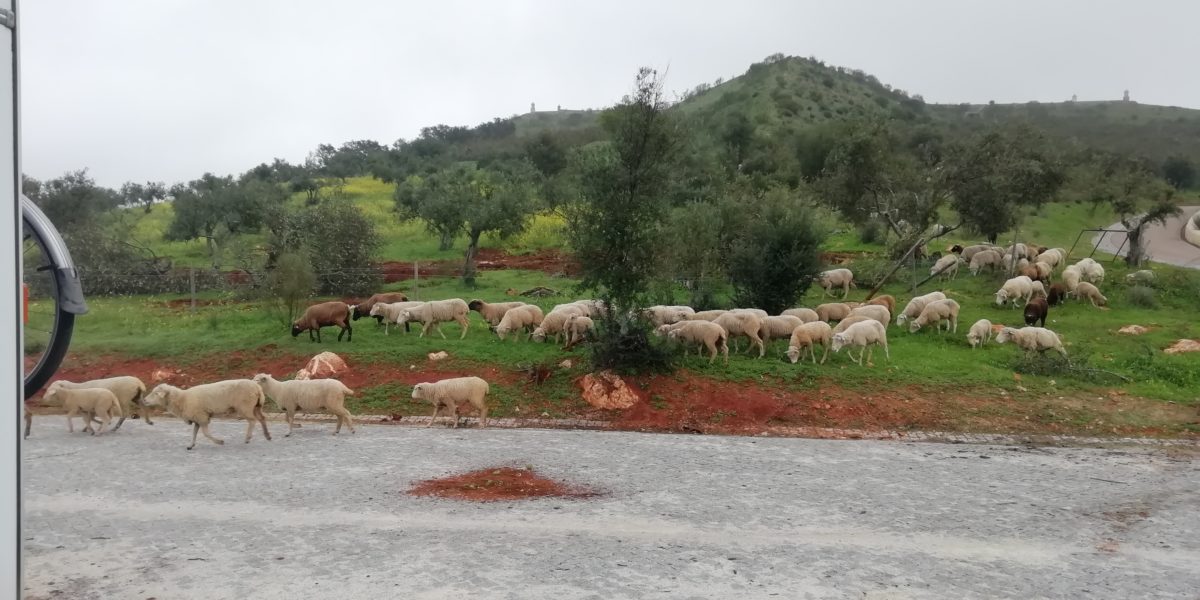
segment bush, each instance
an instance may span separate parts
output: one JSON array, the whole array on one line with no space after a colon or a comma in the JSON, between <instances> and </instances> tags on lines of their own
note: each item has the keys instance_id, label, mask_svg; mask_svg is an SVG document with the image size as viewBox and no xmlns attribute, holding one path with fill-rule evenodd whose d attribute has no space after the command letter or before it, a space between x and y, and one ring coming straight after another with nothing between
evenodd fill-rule
<instances>
[{"instance_id":1,"label":"bush","mask_svg":"<svg viewBox=\"0 0 1200 600\"><path fill-rule=\"evenodd\" d=\"M1159 305L1153 289L1144 285L1137 285L1127 290L1127 302L1131 305L1136 307L1150 309L1155 308Z\"/></svg>"},{"instance_id":2,"label":"bush","mask_svg":"<svg viewBox=\"0 0 1200 600\"><path fill-rule=\"evenodd\" d=\"M596 370L608 369L623 375L671 372L675 367L675 357L666 345L665 339L661 340L651 335L651 324L643 318L628 318L615 315L598 320L595 338L589 346L589 355L592 366Z\"/></svg>"},{"instance_id":3,"label":"bush","mask_svg":"<svg viewBox=\"0 0 1200 600\"><path fill-rule=\"evenodd\" d=\"M331 199L316 206L306 209L300 220L299 228L302 233L300 237L306 245L312 270L315 274L319 293L328 295L365 296L375 293L382 280L382 274L374 259L374 254L380 243L374 224L361 209L347 201Z\"/></svg>"},{"instance_id":4,"label":"bush","mask_svg":"<svg viewBox=\"0 0 1200 600\"><path fill-rule=\"evenodd\" d=\"M728 264L729 275L734 287L734 300L739 306L759 308L776 315L790 306L805 292L820 269L819 258L820 247L825 237L814 224L814 219L808 207L789 197L782 190L768 194L761 204L759 213L752 219L732 248Z\"/></svg>"},{"instance_id":5,"label":"bush","mask_svg":"<svg viewBox=\"0 0 1200 600\"><path fill-rule=\"evenodd\" d=\"M873 244L883 240L884 231L880 224L876 221L868 221L859 228L859 238L862 243L867 244Z\"/></svg>"},{"instance_id":6,"label":"bush","mask_svg":"<svg viewBox=\"0 0 1200 600\"><path fill-rule=\"evenodd\" d=\"M278 316L282 323L286 325L294 321L303 303L311 294L316 284L316 277L307 258L300 254L284 254L277 259L276 266L268 276L268 287L274 305L278 310Z\"/></svg>"}]
</instances>

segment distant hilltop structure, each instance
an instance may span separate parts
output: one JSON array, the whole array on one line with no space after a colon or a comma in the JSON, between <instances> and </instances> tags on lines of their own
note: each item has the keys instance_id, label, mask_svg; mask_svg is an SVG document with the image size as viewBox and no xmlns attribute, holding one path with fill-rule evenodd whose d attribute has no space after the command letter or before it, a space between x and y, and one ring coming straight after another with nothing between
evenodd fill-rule
<instances>
[{"instance_id":1,"label":"distant hilltop structure","mask_svg":"<svg viewBox=\"0 0 1200 600\"><path fill-rule=\"evenodd\" d=\"M1127 88L1124 92L1122 101L1126 102L1130 102L1131 101L1130 97L1130 93L1128 89Z\"/></svg>"}]
</instances>

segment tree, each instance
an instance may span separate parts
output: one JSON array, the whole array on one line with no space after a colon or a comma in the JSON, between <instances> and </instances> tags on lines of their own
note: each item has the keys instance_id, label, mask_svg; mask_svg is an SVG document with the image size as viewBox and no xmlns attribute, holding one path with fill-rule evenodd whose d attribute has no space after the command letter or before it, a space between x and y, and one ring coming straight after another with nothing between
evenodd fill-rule
<instances>
[{"instance_id":1,"label":"tree","mask_svg":"<svg viewBox=\"0 0 1200 600\"><path fill-rule=\"evenodd\" d=\"M202 177L185 185L180 184L172 187L174 217L165 235L168 240L182 240L205 239L213 269L219 269L222 262L221 251L224 244L231 236L244 232L256 231L261 225L266 206L283 202L287 198L284 190L274 183L251 179L236 184L231 177L219 177L206 172Z\"/></svg>"},{"instance_id":2,"label":"tree","mask_svg":"<svg viewBox=\"0 0 1200 600\"><path fill-rule=\"evenodd\" d=\"M1139 267L1145 258L1144 232L1146 228L1153 223L1163 224L1169 218L1180 214L1181 210L1174 200L1175 189L1165 181L1157 177L1147 165L1131 159L1114 157L1105 160L1101 168L1101 178L1096 182L1092 194L1092 202L1111 204L1128 233L1125 263L1131 267Z\"/></svg>"},{"instance_id":3,"label":"tree","mask_svg":"<svg viewBox=\"0 0 1200 600\"><path fill-rule=\"evenodd\" d=\"M304 254L290 253L279 256L276 267L269 273L267 282L272 298L278 303L281 310L281 321L286 325L291 323L296 319L303 301L311 295L316 283L316 278L308 258Z\"/></svg>"},{"instance_id":4,"label":"tree","mask_svg":"<svg viewBox=\"0 0 1200 600\"><path fill-rule=\"evenodd\" d=\"M428 231L439 238L439 250L445 251L451 248L455 236L462 232L465 220L463 206L471 201L473 192L468 174L465 169L452 169L435 173L424 177L415 175L410 176L397 185L394 197L396 211L405 218L416 218L424 222Z\"/></svg>"},{"instance_id":5,"label":"tree","mask_svg":"<svg viewBox=\"0 0 1200 600\"><path fill-rule=\"evenodd\" d=\"M317 291L322 294L349 296L365 296L376 292L382 278L374 256L381 243L373 222L362 210L349 201L341 199L333 199L305 209L301 214L297 227L300 240L306 250L317 281Z\"/></svg>"},{"instance_id":6,"label":"tree","mask_svg":"<svg viewBox=\"0 0 1200 600\"><path fill-rule=\"evenodd\" d=\"M65 231L84 226L94 221L99 214L116 208L121 202L118 194L112 190L96 185L95 181L89 176L86 169L73 172L69 172L60 177L40 182L31 178L25 178L22 187L23 191L34 203L38 205L58 229Z\"/></svg>"},{"instance_id":7,"label":"tree","mask_svg":"<svg viewBox=\"0 0 1200 600\"><path fill-rule=\"evenodd\" d=\"M749 148L754 141L756 132L754 126L744 113L737 112L731 114L721 130L720 138L727 150L733 166L735 172L745 160Z\"/></svg>"},{"instance_id":8,"label":"tree","mask_svg":"<svg viewBox=\"0 0 1200 600\"><path fill-rule=\"evenodd\" d=\"M733 246L729 259L729 276L735 291L734 300L737 306L761 308L771 314L777 314L790 307L808 288L820 269L819 254L824 235L815 227L811 209L784 189L774 189L768 193L761 203L753 207L753 215Z\"/></svg>"},{"instance_id":9,"label":"tree","mask_svg":"<svg viewBox=\"0 0 1200 600\"><path fill-rule=\"evenodd\" d=\"M594 367L624 370L645 370L669 367L670 356L650 342L646 323L630 316L640 314L639 304L658 260L659 240L657 233L667 211L667 187L680 136L662 97L662 82L655 71L644 67L638 73L633 93L600 115L600 124L609 137L609 142L585 147L574 156L581 199L567 208L568 235L581 267L581 287L595 291L610 307L601 321L591 355Z\"/></svg>"},{"instance_id":10,"label":"tree","mask_svg":"<svg viewBox=\"0 0 1200 600\"><path fill-rule=\"evenodd\" d=\"M567 165L567 155L562 146L550 132L543 132L525 144L525 155L535 168L545 177L553 177L559 174Z\"/></svg>"},{"instance_id":11,"label":"tree","mask_svg":"<svg viewBox=\"0 0 1200 600\"><path fill-rule=\"evenodd\" d=\"M481 235L487 232L493 232L504 238L522 231L533 208L531 180L533 175L519 166L508 172L486 170L477 172L472 180L473 196L463 207L464 226L468 240L463 269L463 279L466 284L473 286L476 272L475 260Z\"/></svg>"},{"instance_id":12,"label":"tree","mask_svg":"<svg viewBox=\"0 0 1200 600\"><path fill-rule=\"evenodd\" d=\"M1197 173L1195 164L1186 157L1176 155L1168 158L1164 161L1162 168L1162 174L1167 182L1178 190L1189 188L1196 184L1197 178Z\"/></svg>"},{"instance_id":13,"label":"tree","mask_svg":"<svg viewBox=\"0 0 1200 600\"><path fill-rule=\"evenodd\" d=\"M1017 227L1023 206L1039 206L1050 199L1065 182L1065 174L1059 162L1047 153L1048 143L1040 133L1027 128L1018 128L1013 130L988 132L949 154L948 182L953 194L952 205L964 223L973 230L985 236L990 243L995 243L999 234Z\"/></svg>"},{"instance_id":14,"label":"tree","mask_svg":"<svg viewBox=\"0 0 1200 600\"><path fill-rule=\"evenodd\" d=\"M147 215L151 212L154 204L163 201L167 196L167 186L162 182L147 182L143 184L127 182L121 186L119 194L125 204L141 205Z\"/></svg>"}]
</instances>

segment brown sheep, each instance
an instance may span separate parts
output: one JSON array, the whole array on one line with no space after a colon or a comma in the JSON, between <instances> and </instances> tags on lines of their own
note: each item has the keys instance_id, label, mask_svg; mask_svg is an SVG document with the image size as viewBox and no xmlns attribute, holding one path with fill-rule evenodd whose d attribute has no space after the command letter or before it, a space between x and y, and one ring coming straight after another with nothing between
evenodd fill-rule
<instances>
[{"instance_id":1,"label":"brown sheep","mask_svg":"<svg viewBox=\"0 0 1200 600\"><path fill-rule=\"evenodd\" d=\"M889 314L895 314L895 298L891 295L884 294L873 298L865 303L868 305L880 305L886 307L888 310Z\"/></svg>"},{"instance_id":2,"label":"brown sheep","mask_svg":"<svg viewBox=\"0 0 1200 600\"><path fill-rule=\"evenodd\" d=\"M1036 297L1029 300L1024 309L1024 321L1026 325L1032 326L1040 321L1040 327L1044 327L1046 318L1048 313L1048 303L1046 298L1040 297Z\"/></svg>"},{"instance_id":3,"label":"brown sheep","mask_svg":"<svg viewBox=\"0 0 1200 600\"><path fill-rule=\"evenodd\" d=\"M1048 293L1048 304L1051 306L1056 306L1063 302L1067 297L1068 292L1065 284L1061 283L1055 283L1050 286Z\"/></svg>"},{"instance_id":4,"label":"brown sheep","mask_svg":"<svg viewBox=\"0 0 1200 600\"><path fill-rule=\"evenodd\" d=\"M402 292L392 292L388 293L378 293L371 296L362 302L353 306L352 313L352 320L356 321L363 317L370 316L371 310L375 304L380 303L390 304L391 303L408 301L407 295ZM384 317L381 315L374 315L378 324L382 324Z\"/></svg>"},{"instance_id":5,"label":"brown sheep","mask_svg":"<svg viewBox=\"0 0 1200 600\"><path fill-rule=\"evenodd\" d=\"M326 326L338 326L341 330L338 337L339 342L347 333L347 342L352 341L352 331L349 305L339 301L331 301L310 306L305 311L292 325L292 336L296 337L304 331L309 331L310 341L321 342L320 329ZM314 340L314 330L316 334Z\"/></svg>"}]
</instances>

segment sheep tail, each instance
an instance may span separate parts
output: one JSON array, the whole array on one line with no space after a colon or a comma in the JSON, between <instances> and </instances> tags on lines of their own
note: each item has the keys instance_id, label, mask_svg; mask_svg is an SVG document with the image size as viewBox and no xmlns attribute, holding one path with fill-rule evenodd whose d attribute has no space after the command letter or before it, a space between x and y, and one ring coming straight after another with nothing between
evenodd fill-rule
<instances>
[{"instance_id":1,"label":"sheep tail","mask_svg":"<svg viewBox=\"0 0 1200 600\"><path fill-rule=\"evenodd\" d=\"M339 384L341 385L343 393L347 394L348 395L353 395L355 394L354 390L351 389L343 383L342 384L339 380Z\"/></svg>"}]
</instances>

